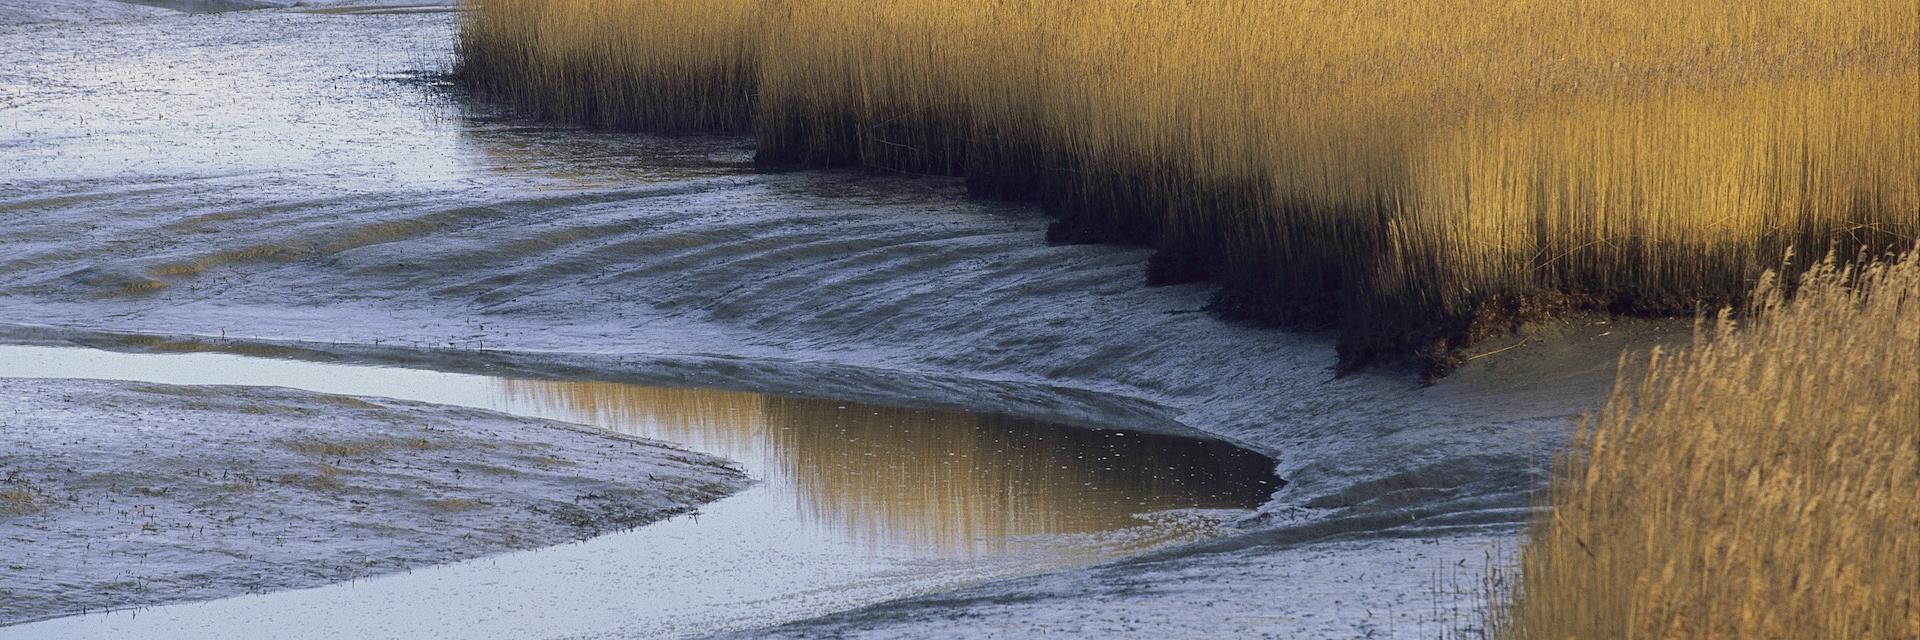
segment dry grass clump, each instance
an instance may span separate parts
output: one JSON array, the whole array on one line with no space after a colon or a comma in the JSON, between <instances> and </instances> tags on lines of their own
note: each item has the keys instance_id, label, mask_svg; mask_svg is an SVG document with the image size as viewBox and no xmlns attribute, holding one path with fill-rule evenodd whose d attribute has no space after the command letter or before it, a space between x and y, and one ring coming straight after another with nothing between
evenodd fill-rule
<instances>
[{"instance_id":1,"label":"dry grass clump","mask_svg":"<svg viewBox=\"0 0 1920 640\"><path fill-rule=\"evenodd\" d=\"M324 458L363 458L398 451L424 451L441 446L427 439L410 438L380 437L355 440L327 440L316 438L286 441L282 443L289 450L305 455Z\"/></svg>"},{"instance_id":2,"label":"dry grass clump","mask_svg":"<svg viewBox=\"0 0 1920 640\"><path fill-rule=\"evenodd\" d=\"M36 494L27 488L7 488L0 490L0 518L33 513L41 510L41 504Z\"/></svg>"},{"instance_id":3,"label":"dry grass clump","mask_svg":"<svg viewBox=\"0 0 1920 640\"><path fill-rule=\"evenodd\" d=\"M446 499L431 499L424 502L428 510L443 514L455 514L490 508L490 504L479 500L460 498L450 498Z\"/></svg>"},{"instance_id":4,"label":"dry grass clump","mask_svg":"<svg viewBox=\"0 0 1920 640\"><path fill-rule=\"evenodd\" d=\"M1056 240L1149 242L1163 250L1154 277L1161 282L1213 276L1225 285L1225 309L1270 320L1340 320L1348 329L1350 358L1460 340L1479 316L1524 313L1545 304L1688 313L1698 304L1739 303L1779 255L1877 252L1920 235L1920 8L1907 0L1827 0L1750 3L1511 0L1083 0L890 0L476 0L462 39L462 74L475 86L534 111L579 121L654 129L737 128L750 117L764 162L854 164L905 172L968 175L983 194L1038 198L1063 218Z\"/></svg>"},{"instance_id":5,"label":"dry grass clump","mask_svg":"<svg viewBox=\"0 0 1920 640\"><path fill-rule=\"evenodd\" d=\"M328 464L318 464L316 474L287 473L280 476L278 482L283 485L305 489L312 492L334 494L345 491L349 486L341 480L341 476L350 473L338 467Z\"/></svg>"},{"instance_id":6,"label":"dry grass clump","mask_svg":"<svg viewBox=\"0 0 1920 640\"><path fill-rule=\"evenodd\" d=\"M1919 251L1900 262L1859 268L1820 264L1805 277L1791 300L1770 283L1761 287L1752 324L1734 331L1725 317L1689 351L1655 355L1645 376L1623 381L1603 409L1589 420L1576 453L1565 460L1551 490L1552 512L1537 519L1521 556L1520 587L1496 626L1500 638L1920 638L1920 399L1920 255Z\"/></svg>"}]
</instances>

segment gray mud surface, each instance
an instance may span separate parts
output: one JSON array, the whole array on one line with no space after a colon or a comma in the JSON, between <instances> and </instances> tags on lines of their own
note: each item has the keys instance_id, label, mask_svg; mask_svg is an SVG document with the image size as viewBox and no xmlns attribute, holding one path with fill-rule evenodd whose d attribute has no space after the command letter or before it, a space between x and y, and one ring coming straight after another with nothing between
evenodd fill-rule
<instances>
[{"instance_id":1,"label":"gray mud surface","mask_svg":"<svg viewBox=\"0 0 1920 640\"><path fill-rule=\"evenodd\" d=\"M454 8L455 0L115 0L8 0L0 6L0 25L21 25L56 22L91 22L180 15L268 9L294 9L304 11L359 13L412 12L421 11L448 11Z\"/></svg>"},{"instance_id":2,"label":"gray mud surface","mask_svg":"<svg viewBox=\"0 0 1920 640\"><path fill-rule=\"evenodd\" d=\"M1494 342L1452 377L1424 386L1413 371L1375 370L1335 378L1332 339L1225 322L1208 313L1209 284L1145 288L1145 249L1045 245L1046 218L1031 207L965 199L961 182L836 172L752 173L749 139L627 136L536 125L466 109L420 80L448 63L455 17L443 14L346 16L251 12L72 26L29 42L0 28L0 81L20 89L0 114L18 124L0 137L0 160L25 169L0 178L0 213L9 225L0 254L0 320L10 341L167 350L194 343L294 351L305 357L717 387L1012 414L1064 423L1214 434L1275 457L1288 484L1228 547L1200 547L1092 569L997 582L952 595L884 605L778 631L788 635L853 633L889 637L961 634L1013 637L1056 628L1180 637L1190 628L1269 633L1282 637L1429 636L1437 622L1430 584L1524 524L1555 452L1609 388L1621 350L1686 339L1684 325L1576 318ZM1318 582L1303 567L1349 566L1347 582Z\"/></svg>"},{"instance_id":3,"label":"gray mud surface","mask_svg":"<svg viewBox=\"0 0 1920 640\"><path fill-rule=\"evenodd\" d=\"M680 514L746 486L743 474L712 457L602 430L460 408L257 387L201 387L89 381L0 379L0 541L6 578L0 585L0 625L99 609L123 608L322 585L513 550L551 545L638 526Z\"/></svg>"},{"instance_id":4,"label":"gray mud surface","mask_svg":"<svg viewBox=\"0 0 1920 640\"><path fill-rule=\"evenodd\" d=\"M1491 534L1261 546L1133 560L1121 564L1018 579L927 597L910 599L775 628L724 636L730 638L1005 638L1046 637L1160 640L1168 638L1422 638L1471 637L1485 592L1480 581L1487 568L1513 548L1509 539Z\"/></svg>"}]
</instances>

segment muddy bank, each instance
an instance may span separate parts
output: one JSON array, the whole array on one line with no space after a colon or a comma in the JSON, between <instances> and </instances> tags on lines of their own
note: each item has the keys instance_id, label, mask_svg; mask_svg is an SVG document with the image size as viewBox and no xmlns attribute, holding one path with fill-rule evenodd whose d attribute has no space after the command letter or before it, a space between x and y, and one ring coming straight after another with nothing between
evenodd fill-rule
<instances>
[{"instance_id":1,"label":"muddy bank","mask_svg":"<svg viewBox=\"0 0 1920 640\"><path fill-rule=\"evenodd\" d=\"M1149 557L1101 567L999 582L726 637L791 639L976 638L1062 637L1161 640L1168 638L1447 638L1476 627L1474 612L1484 603L1479 579L1492 560L1513 549L1510 539L1496 534L1375 540L1336 540L1276 547L1246 545L1175 557Z\"/></svg>"},{"instance_id":2,"label":"muddy bank","mask_svg":"<svg viewBox=\"0 0 1920 640\"><path fill-rule=\"evenodd\" d=\"M9 0L0 10L0 25L20 25L65 22L91 22L177 16L181 15L269 9L294 9L302 11L345 13L366 13L440 11L451 11L454 7L454 0L415 0L398 2L387 0Z\"/></svg>"},{"instance_id":3,"label":"muddy bank","mask_svg":"<svg viewBox=\"0 0 1920 640\"><path fill-rule=\"evenodd\" d=\"M72 22L133 19L143 17L177 15L177 12L165 8L108 0L11 0L0 7L0 25L19 25L52 22Z\"/></svg>"},{"instance_id":4,"label":"muddy bank","mask_svg":"<svg viewBox=\"0 0 1920 640\"><path fill-rule=\"evenodd\" d=\"M557 544L642 525L683 513L745 487L746 478L722 460L649 441L566 424L436 405L310 393L276 388L178 386L84 381L0 379L0 548L9 578L0 587L0 625L110 608L134 607L322 585L507 551Z\"/></svg>"}]
</instances>

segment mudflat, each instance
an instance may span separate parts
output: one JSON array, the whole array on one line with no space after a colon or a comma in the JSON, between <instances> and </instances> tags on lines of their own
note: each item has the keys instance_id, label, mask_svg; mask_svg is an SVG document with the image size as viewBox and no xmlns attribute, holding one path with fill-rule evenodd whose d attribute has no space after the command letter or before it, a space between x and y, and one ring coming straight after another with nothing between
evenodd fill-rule
<instances>
[{"instance_id":1,"label":"mudflat","mask_svg":"<svg viewBox=\"0 0 1920 640\"><path fill-rule=\"evenodd\" d=\"M0 378L0 553L8 579L0 589L0 625L103 609L147 606L327 584L508 551L545 546L638 526L687 512L748 485L745 475L718 458L603 430L463 408L262 387L171 386L141 383Z\"/></svg>"}]
</instances>

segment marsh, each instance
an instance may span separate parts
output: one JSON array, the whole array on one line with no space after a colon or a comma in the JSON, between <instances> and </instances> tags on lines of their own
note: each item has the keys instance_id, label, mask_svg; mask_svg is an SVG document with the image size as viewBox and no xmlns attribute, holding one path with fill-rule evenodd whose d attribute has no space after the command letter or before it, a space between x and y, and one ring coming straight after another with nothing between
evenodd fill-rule
<instances>
[{"instance_id":1,"label":"marsh","mask_svg":"<svg viewBox=\"0 0 1920 640\"><path fill-rule=\"evenodd\" d=\"M234 428L250 428L249 398L275 397L311 409L350 398L375 405L346 434L253 444L318 471L299 491L338 496L360 476L352 454L380 440L383 410L422 410L467 425L607 425L741 469L750 487L683 497L689 512L575 544L472 546L471 552L419 554L413 573L361 582L359 571L259 583L259 589L313 588L0 628L10 638L136 623L142 635L239 636L312 612L363 611L369 636L409 637L456 628L471 634L981 636L1028 633L1233 635L1281 630L1303 636L1432 635L1481 596L1436 588L1436 570L1485 565L1487 554L1515 541L1577 416L1604 398L1621 351L1686 339L1686 323L1573 316L1480 347L1455 374L1428 385L1416 371L1385 366L1337 377L1337 336L1243 324L1209 312L1218 286L1200 281L1147 288L1149 248L1045 242L1052 220L1033 204L971 198L964 180L846 170L756 171L754 139L736 134L656 135L586 130L492 110L448 84L460 15L448 11L261 11L197 15L149 13L0 27L0 284L0 375L33 377L34 412L57 410L63 385L133 407L99 417L140 424L132 383L194 389ZM437 497L423 517L485 521L495 500L473 490ZM7 525L46 517L57 485L36 476ZM25 554L78 531L37 530L0 539L6 555ZM28 618L79 613L84 589L51 585L53 607ZM446 608L393 606L449 584ZM344 366L344 372L276 378L278 367ZM462 470L461 483L544 476ZM616 602L637 581L667 600ZM110 550L103 563L129 574L141 569ZM546 475L572 468L557 458L529 463ZM745 571L738 580L698 580L717 569ZM285 622L279 633L339 631ZM634 491L664 476L625 475ZM441 456L442 446L392 454ZM637 544L676 553L622 553ZM98 360L75 371L48 363Z\"/></svg>"}]
</instances>

